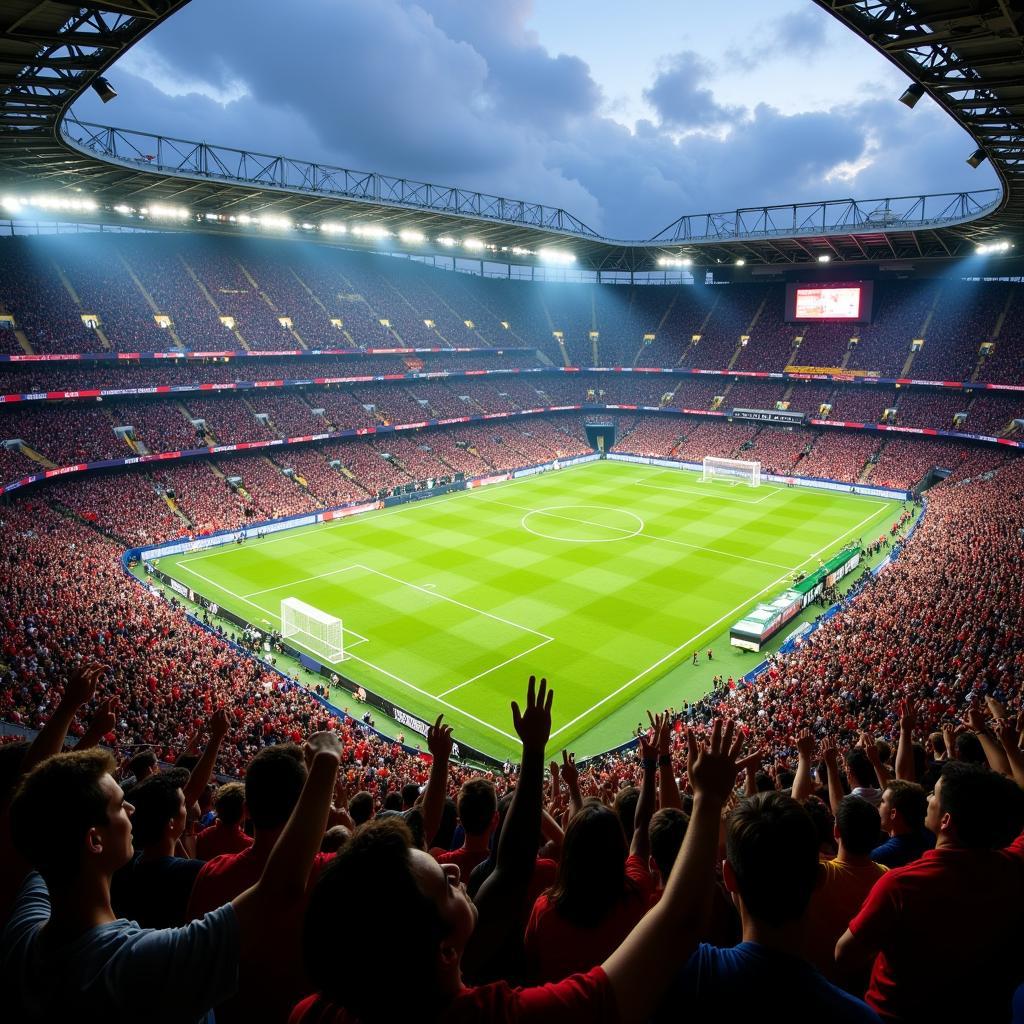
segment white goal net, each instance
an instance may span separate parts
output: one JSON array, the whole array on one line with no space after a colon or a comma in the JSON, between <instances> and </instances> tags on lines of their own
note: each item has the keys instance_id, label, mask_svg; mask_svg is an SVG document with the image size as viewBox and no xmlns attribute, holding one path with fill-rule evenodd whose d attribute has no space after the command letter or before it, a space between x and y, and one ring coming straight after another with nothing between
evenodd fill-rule
<instances>
[{"instance_id":1,"label":"white goal net","mask_svg":"<svg viewBox=\"0 0 1024 1024\"><path fill-rule=\"evenodd\" d=\"M750 486L755 487L759 486L761 481L761 464L757 461L746 461L712 457L704 457L702 464L703 468L702 482L718 479L727 479L739 483L746 483Z\"/></svg>"},{"instance_id":2,"label":"white goal net","mask_svg":"<svg viewBox=\"0 0 1024 1024\"><path fill-rule=\"evenodd\" d=\"M290 639L328 661L336 662L344 659L344 644L342 620L295 598L286 598L281 601L280 617L282 640Z\"/></svg>"}]
</instances>

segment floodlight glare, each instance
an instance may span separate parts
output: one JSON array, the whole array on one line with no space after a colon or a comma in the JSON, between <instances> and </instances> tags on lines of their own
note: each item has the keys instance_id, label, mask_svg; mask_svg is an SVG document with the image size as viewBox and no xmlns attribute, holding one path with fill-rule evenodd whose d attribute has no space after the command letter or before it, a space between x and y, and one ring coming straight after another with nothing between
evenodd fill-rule
<instances>
[{"instance_id":1,"label":"floodlight glare","mask_svg":"<svg viewBox=\"0 0 1024 1024\"><path fill-rule=\"evenodd\" d=\"M563 250L547 249L538 252L538 258L544 262L564 265L576 262L576 256Z\"/></svg>"},{"instance_id":2,"label":"floodlight glare","mask_svg":"<svg viewBox=\"0 0 1024 1024\"><path fill-rule=\"evenodd\" d=\"M423 232L413 229L403 229L398 232L400 240L408 244L420 244L424 242L426 237Z\"/></svg>"},{"instance_id":3,"label":"floodlight glare","mask_svg":"<svg viewBox=\"0 0 1024 1024\"><path fill-rule=\"evenodd\" d=\"M282 216L270 214L264 214L257 218L257 222L261 227L273 230L289 230L293 227L293 223L287 218Z\"/></svg>"},{"instance_id":4,"label":"floodlight glare","mask_svg":"<svg viewBox=\"0 0 1024 1024\"><path fill-rule=\"evenodd\" d=\"M966 160L969 166L976 169L986 160L987 156L983 149L977 148Z\"/></svg>"},{"instance_id":5,"label":"floodlight glare","mask_svg":"<svg viewBox=\"0 0 1024 1024\"><path fill-rule=\"evenodd\" d=\"M343 234L347 233L347 229L346 225L334 222L323 222L320 226L320 230L327 234Z\"/></svg>"},{"instance_id":6,"label":"floodlight glare","mask_svg":"<svg viewBox=\"0 0 1024 1024\"><path fill-rule=\"evenodd\" d=\"M133 208L127 205L123 204L119 204L114 207L115 212L119 213L123 215L129 215L135 212Z\"/></svg>"},{"instance_id":7,"label":"floodlight glare","mask_svg":"<svg viewBox=\"0 0 1024 1024\"><path fill-rule=\"evenodd\" d=\"M831 256L828 254L822 254L817 257L817 261L820 263L826 263L830 262Z\"/></svg>"},{"instance_id":8,"label":"floodlight glare","mask_svg":"<svg viewBox=\"0 0 1024 1024\"><path fill-rule=\"evenodd\" d=\"M118 94L113 88L105 77L98 76L92 81L91 86L103 103L107 103L116 98Z\"/></svg>"},{"instance_id":9,"label":"floodlight glare","mask_svg":"<svg viewBox=\"0 0 1024 1024\"><path fill-rule=\"evenodd\" d=\"M189 218L191 214L187 208L183 207L160 204L151 204L150 206L142 208L139 212L154 219L183 220Z\"/></svg>"},{"instance_id":10,"label":"floodlight glare","mask_svg":"<svg viewBox=\"0 0 1024 1024\"><path fill-rule=\"evenodd\" d=\"M924 87L919 83L914 82L904 92L898 100L912 110L924 94Z\"/></svg>"},{"instance_id":11,"label":"floodlight glare","mask_svg":"<svg viewBox=\"0 0 1024 1024\"><path fill-rule=\"evenodd\" d=\"M740 258L735 261L735 265L741 267L745 265L745 259L741 258Z\"/></svg>"},{"instance_id":12,"label":"floodlight glare","mask_svg":"<svg viewBox=\"0 0 1024 1024\"><path fill-rule=\"evenodd\" d=\"M457 244L456 239L450 236L441 236L437 238L437 243L447 247L451 247Z\"/></svg>"},{"instance_id":13,"label":"floodlight glare","mask_svg":"<svg viewBox=\"0 0 1024 1024\"><path fill-rule=\"evenodd\" d=\"M478 251L484 249L485 243L479 239L473 238L468 238L463 240L464 247L473 251Z\"/></svg>"},{"instance_id":14,"label":"floodlight glare","mask_svg":"<svg viewBox=\"0 0 1024 1024\"><path fill-rule=\"evenodd\" d=\"M84 211L92 212L98 209L98 204L92 199L75 199L60 195L38 195L25 200L25 204L48 210L73 211L79 212Z\"/></svg>"},{"instance_id":15,"label":"floodlight glare","mask_svg":"<svg viewBox=\"0 0 1024 1024\"><path fill-rule=\"evenodd\" d=\"M391 235L390 231L380 225L368 224L370 225L357 225L352 228L352 233L358 237L377 239L387 237Z\"/></svg>"},{"instance_id":16,"label":"floodlight glare","mask_svg":"<svg viewBox=\"0 0 1024 1024\"><path fill-rule=\"evenodd\" d=\"M4 210L13 213L19 212L22 208L22 204L20 200L14 197L7 196L0 199L0 206L2 206Z\"/></svg>"},{"instance_id":17,"label":"floodlight glare","mask_svg":"<svg viewBox=\"0 0 1024 1024\"><path fill-rule=\"evenodd\" d=\"M1013 246L1009 241L1003 240L1002 241L979 245L975 250L977 255L984 255L994 253L1003 253L1008 251Z\"/></svg>"}]
</instances>

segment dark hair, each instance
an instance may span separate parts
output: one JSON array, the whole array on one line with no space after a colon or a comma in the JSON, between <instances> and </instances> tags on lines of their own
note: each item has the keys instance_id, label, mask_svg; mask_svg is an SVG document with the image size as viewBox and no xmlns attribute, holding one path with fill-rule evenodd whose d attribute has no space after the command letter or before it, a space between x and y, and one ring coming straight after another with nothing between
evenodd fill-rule
<instances>
[{"instance_id":1,"label":"dark hair","mask_svg":"<svg viewBox=\"0 0 1024 1024\"><path fill-rule=\"evenodd\" d=\"M923 787L915 783L902 780L894 780L887 785L886 790L889 794L889 802L893 809L899 812L905 823L913 830L919 830L923 827L927 809L927 799Z\"/></svg>"},{"instance_id":2,"label":"dark hair","mask_svg":"<svg viewBox=\"0 0 1024 1024\"><path fill-rule=\"evenodd\" d=\"M285 743L266 747L259 751L249 764L245 775L245 801L255 830L280 828L286 823L299 799L306 777L307 771L301 748L295 743Z\"/></svg>"},{"instance_id":3,"label":"dark hair","mask_svg":"<svg viewBox=\"0 0 1024 1024\"><path fill-rule=\"evenodd\" d=\"M816 795L810 795L803 803L804 808L811 818L818 838L819 850L824 848L835 854L837 847L834 832L835 820L826 802Z\"/></svg>"},{"instance_id":4,"label":"dark hair","mask_svg":"<svg viewBox=\"0 0 1024 1024\"><path fill-rule=\"evenodd\" d=\"M438 990L432 953L448 930L433 901L420 890L410 860L411 834L399 815L371 822L357 831L322 872L311 893L305 915L302 937L303 962L314 986L325 997L368 1024L394 1019L395 1003L384 994L394 989L396 963L401 966L403 992L415 993L420 1012L429 1016L436 1008ZM338 956L338 927L341 920L358 921L361 940L372 954L364 957Z\"/></svg>"},{"instance_id":5,"label":"dark hair","mask_svg":"<svg viewBox=\"0 0 1024 1024\"><path fill-rule=\"evenodd\" d=\"M420 794L420 788L418 784L409 782L403 785L401 789L402 810L408 810L415 804Z\"/></svg>"},{"instance_id":6,"label":"dark hair","mask_svg":"<svg viewBox=\"0 0 1024 1024\"><path fill-rule=\"evenodd\" d=\"M627 846L619 819L613 811L598 802L587 801L581 810L572 817L565 831L562 854L555 883L551 888L549 898L563 918L580 927L593 927L600 923L622 897L626 887L625 863L627 856Z\"/></svg>"},{"instance_id":7,"label":"dark hair","mask_svg":"<svg viewBox=\"0 0 1024 1024\"><path fill-rule=\"evenodd\" d=\"M394 811L401 813L403 809L403 803L401 794L397 791L390 791L385 795L383 803L383 809Z\"/></svg>"},{"instance_id":8,"label":"dark hair","mask_svg":"<svg viewBox=\"0 0 1024 1024\"><path fill-rule=\"evenodd\" d=\"M40 873L49 886L65 885L75 878L80 868L82 839L91 828L107 823L108 817L108 797L100 786L102 776L113 773L116 766L114 759L105 749L93 748L51 756L39 764L22 780L13 797L10 810L11 837L18 853Z\"/></svg>"},{"instance_id":9,"label":"dark hair","mask_svg":"<svg viewBox=\"0 0 1024 1024\"><path fill-rule=\"evenodd\" d=\"M497 804L496 790L492 782L486 778L476 777L464 783L458 793L457 808L459 818L467 835L479 836L487 833L494 822Z\"/></svg>"},{"instance_id":10,"label":"dark hair","mask_svg":"<svg viewBox=\"0 0 1024 1024\"><path fill-rule=\"evenodd\" d=\"M194 770L199 763L200 757L194 754L183 754L174 761L174 767L190 772Z\"/></svg>"},{"instance_id":11,"label":"dark hair","mask_svg":"<svg viewBox=\"0 0 1024 1024\"><path fill-rule=\"evenodd\" d=\"M355 794L349 802L349 813L357 827L372 819L374 812L374 797L367 791L363 790Z\"/></svg>"},{"instance_id":12,"label":"dark hair","mask_svg":"<svg viewBox=\"0 0 1024 1024\"><path fill-rule=\"evenodd\" d=\"M970 849L996 849L1008 845L1021 831L1024 793L1010 780L981 766L954 761L944 764L940 778L939 798L941 813L951 815L958 845Z\"/></svg>"},{"instance_id":13,"label":"dark hair","mask_svg":"<svg viewBox=\"0 0 1024 1024\"><path fill-rule=\"evenodd\" d=\"M758 770L755 774L755 787L757 792L770 792L776 789L774 779L766 772L762 770Z\"/></svg>"},{"instance_id":14,"label":"dark hair","mask_svg":"<svg viewBox=\"0 0 1024 1024\"><path fill-rule=\"evenodd\" d=\"M431 848L438 847L444 850L450 850L454 842L454 835L458 822L458 817L456 803L451 797L446 797L443 806L441 820L437 831L429 844Z\"/></svg>"},{"instance_id":15,"label":"dark hair","mask_svg":"<svg viewBox=\"0 0 1024 1024\"><path fill-rule=\"evenodd\" d=\"M19 779L24 758L30 747L30 743L27 739L6 744L0 745L0 807L4 806L10 798Z\"/></svg>"},{"instance_id":16,"label":"dark hair","mask_svg":"<svg viewBox=\"0 0 1024 1024\"><path fill-rule=\"evenodd\" d=\"M338 824L332 827L327 830L321 842L320 852L325 853L332 853L336 852L344 846L349 840L351 836L350 830L346 826Z\"/></svg>"},{"instance_id":17,"label":"dark hair","mask_svg":"<svg viewBox=\"0 0 1024 1024\"><path fill-rule=\"evenodd\" d=\"M141 781L141 776L145 776L155 768L157 764L157 759L155 753L150 749L143 749L130 758L127 765L129 773Z\"/></svg>"},{"instance_id":18,"label":"dark hair","mask_svg":"<svg viewBox=\"0 0 1024 1024\"><path fill-rule=\"evenodd\" d=\"M245 800L245 786L239 782L230 782L220 787L216 792L214 799L214 805L218 819L227 825L234 825L240 822L243 815Z\"/></svg>"},{"instance_id":19,"label":"dark hair","mask_svg":"<svg viewBox=\"0 0 1024 1024\"><path fill-rule=\"evenodd\" d=\"M860 856L869 854L879 843L881 828L880 814L873 805L859 796L848 795L840 802L836 815L836 827L845 850L851 854Z\"/></svg>"},{"instance_id":20,"label":"dark hair","mask_svg":"<svg viewBox=\"0 0 1024 1024\"><path fill-rule=\"evenodd\" d=\"M848 753L846 761L852 787L861 786L867 788L877 788L878 780L874 769L865 752L859 748L855 748Z\"/></svg>"},{"instance_id":21,"label":"dark hair","mask_svg":"<svg viewBox=\"0 0 1024 1024\"><path fill-rule=\"evenodd\" d=\"M635 828L635 819L636 807L639 800L640 790L634 785L629 785L618 790L613 801L613 809L618 817L627 842L631 841Z\"/></svg>"},{"instance_id":22,"label":"dark hair","mask_svg":"<svg viewBox=\"0 0 1024 1024\"><path fill-rule=\"evenodd\" d=\"M649 832L651 855L661 875L663 883L667 883L670 874L685 837L690 818L681 810L674 808L662 808L655 813L650 821Z\"/></svg>"},{"instance_id":23,"label":"dark hair","mask_svg":"<svg viewBox=\"0 0 1024 1024\"><path fill-rule=\"evenodd\" d=\"M134 848L139 852L157 842L164 833L168 822L179 814L180 808L179 792L188 783L189 773L184 769L176 767L149 777L129 791L128 798L135 808L132 818L132 832Z\"/></svg>"},{"instance_id":24,"label":"dark hair","mask_svg":"<svg viewBox=\"0 0 1024 1024\"><path fill-rule=\"evenodd\" d=\"M726 842L727 859L736 877L739 892L751 916L775 927L798 920L804 915L818 878L818 838L812 819L796 800L777 792L756 795L741 801L729 818Z\"/></svg>"},{"instance_id":25,"label":"dark hair","mask_svg":"<svg viewBox=\"0 0 1024 1024\"><path fill-rule=\"evenodd\" d=\"M955 742L955 757L960 761L983 766L987 765L987 758L982 745L977 735L972 732L964 732L957 735Z\"/></svg>"}]
</instances>

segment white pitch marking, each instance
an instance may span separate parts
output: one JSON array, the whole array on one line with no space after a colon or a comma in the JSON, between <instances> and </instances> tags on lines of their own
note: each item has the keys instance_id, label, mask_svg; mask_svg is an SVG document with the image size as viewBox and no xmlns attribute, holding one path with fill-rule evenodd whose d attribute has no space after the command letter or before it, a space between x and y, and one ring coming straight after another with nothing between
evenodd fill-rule
<instances>
[{"instance_id":1,"label":"white pitch marking","mask_svg":"<svg viewBox=\"0 0 1024 1024\"><path fill-rule=\"evenodd\" d=\"M499 664L495 665L460 683L442 692L439 696L444 697L451 693L456 691L488 674L532 653L551 642L551 639L543 640L521 653L507 659Z\"/></svg>"},{"instance_id":2,"label":"white pitch marking","mask_svg":"<svg viewBox=\"0 0 1024 1024\"><path fill-rule=\"evenodd\" d=\"M768 585L722 616L693 637L669 652L664 656L604 697L592 706L552 732L550 737L555 737L660 666L680 652L697 642L721 623L735 614L766 592L774 588L787 579L788 573ZM878 517L880 511L876 510L863 520L807 557L800 565L812 560L848 535L860 529L873 519Z\"/></svg>"}]
</instances>

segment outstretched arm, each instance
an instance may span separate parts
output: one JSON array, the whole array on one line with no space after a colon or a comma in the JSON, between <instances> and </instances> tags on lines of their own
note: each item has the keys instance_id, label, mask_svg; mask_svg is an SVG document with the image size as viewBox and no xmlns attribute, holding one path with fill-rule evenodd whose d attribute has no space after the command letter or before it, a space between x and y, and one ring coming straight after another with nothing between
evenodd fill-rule
<instances>
[{"instance_id":1,"label":"outstretched arm","mask_svg":"<svg viewBox=\"0 0 1024 1024\"><path fill-rule=\"evenodd\" d=\"M914 782L916 774L913 753L913 735L916 724L918 708L916 702L908 698L899 702L899 709L900 725L895 767L896 779Z\"/></svg>"},{"instance_id":2,"label":"outstretched arm","mask_svg":"<svg viewBox=\"0 0 1024 1024\"><path fill-rule=\"evenodd\" d=\"M199 799L212 777L216 760L230 724L229 714L226 708L221 708L211 716L209 724L209 739L199 760L192 772L183 790L186 807L191 808Z\"/></svg>"},{"instance_id":3,"label":"outstretched arm","mask_svg":"<svg viewBox=\"0 0 1024 1024\"><path fill-rule=\"evenodd\" d=\"M826 739L821 743L821 752L826 768L830 808L833 815L838 814L838 809L845 795L842 786L839 764L839 750L834 740Z\"/></svg>"},{"instance_id":4,"label":"outstretched arm","mask_svg":"<svg viewBox=\"0 0 1024 1024\"><path fill-rule=\"evenodd\" d=\"M718 850L719 822L723 807L731 794L739 767L743 736L734 737L734 724L715 721L709 742L699 744L693 733L688 731L688 773L694 792L693 810L684 843L660 901L651 909L603 965L614 993L621 1021L625 1024L638 1024L648 1019L661 1000L670 980L696 947L703 922L707 891L713 882Z\"/></svg>"},{"instance_id":5,"label":"outstretched arm","mask_svg":"<svg viewBox=\"0 0 1024 1024\"><path fill-rule=\"evenodd\" d=\"M807 800L814 792L814 786L811 766L816 750L816 744L813 734L807 729L803 729L797 736L796 744L798 755L798 762L792 789L792 798L800 802Z\"/></svg>"},{"instance_id":6,"label":"outstretched arm","mask_svg":"<svg viewBox=\"0 0 1024 1024\"><path fill-rule=\"evenodd\" d=\"M984 751L989 768L993 771L1006 776L1012 775L1011 766L1003 747L990 730L982 712L980 708L972 705L968 710L965 723L968 728L975 733Z\"/></svg>"},{"instance_id":7,"label":"outstretched arm","mask_svg":"<svg viewBox=\"0 0 1024 1024\"><path fill-rule=\"evenodd\" d=\"M890 774L887 768L882 762L875 739L869 732L863 731L860 735L858 742L875 772L880 789L884 790L890 780Z\"/></svg>"},{"instance_id":8,"label":"outstretched arm","mask_svg":"<svg viewBox=\"0 0 1024 1024\"><path fill-rule=\"evenodd\" d=\"M69 729L79 708L93 698L99 679L108 671L106 666L95 664L77 665L71 672L61 700L26 752L20 768L21 776L27 775L29 771L48 757L61 752Z\"/></svg>"},{"instance_id":9,"label":"outstretched arm","mask_svg":"<svg viewBox=\"0 0 1024 1024\"><path fill-rule=\"evenodd\" d=\"M996 736L1002 747L1014 780L1019 787L1024 788L1024 751L1021 747L1021 739L1024 732L1024 712L1022 712L1015 721L1010 718L1001 718L996 720L995 725Z\"/></svg>"},{"instance_id":10,"label":"outstretched arm","mask_svg":"<svg viewBox=\"0 0 1024 1024\"><path fill-rule=\"evenodd\" d=\"M562 756L561 776L569 795L570 807L570 816L574 815L582 809L583 801L580 787L579 774L575 761L575 755L563 749Z\"/></svg>"},{"instance_id":11,"label":"outstretched arm","mask_svg":"<svg viewBox=\"0 0 1024 1024\"><path fill-rule=\"evenodd\" d=\"M649 825L655 809L655 786L657 770L657 734L650 740L644 735L639 736L639 748L643 771L643 777L634 817L634 828L629 851L631 856L640 857L646 866L650 853Z\"/></svg>"},{"instance_id":12,"label":"outstretched arm","mask_svg":"<svg viewBox=\"0 0 1024 1024\"><path fill-rule=\"evenodd\" d=\"M659 771L659 795L660 807L682 809L681 797L675 776L671 752L671 729L668 713L653 716L647 711L657 738L658 767Z\"/></svg>"},{"instance_id":13,"label":"outstretched arm","mask_svg":"<svg viewBox=\"0 0 1024 1024\"><path fill-rule=\"evenodd\" d=\"M112 731L116 725L117 697L110 697L99 704L85 733L79 739L75 746L75 750L82 750L89 749L98 745L102 739Z\"/></svg>"},{"instance_id":14,"label":"outstretched arm","mask_svg":"<svg viewBox=\"0 0 1024 1024\"><path fill-rule=\"evenodd\" d=\"M522 764L516 788L500 835L494 871L481 886L475 900L478 910L477 926L463 958L466 976L475 979L489 979L516 974L515 956L522 956L522 936L531 907L527 905L527 888L533 875L541 831L544 777L544 750L550 734L553 691L548 689L546 679L541 679L539 686L531 675L525 708L521 711L517 702L512 703L513 723L523 745Z\"/></svg>"},{"instance_id":15,"label":"outstretched arm","mask_svg":"<svg viewBox=\"0 0 1024 1024\"><path fill-rule=\"evenodd\" d=\"M434 725L428 728L427 739L428 749L432 756L431 769L423 795L422 806L424 842L429 845L438 831L443 813L446 793L450 758L453 746L452 727L443 723L443 715L439 715Z\"/></svg>"},{"instance_id":16,"label":"outstretched arm","mask_svg":"<svg viewBox=\"0 0 1024 1024\"><path fill-rule=\"evenodd\" d=\"M300 798L271 853L259 882L232 901L239 925L243 956L257 949L264 949L271 931L280 929L283 915L291 912L296 919L300 915L310 870L324 834L342 750L339 738L332 732L314 733L306 742L306 752L309 770Z\"/></svg>"}]
</instances>

